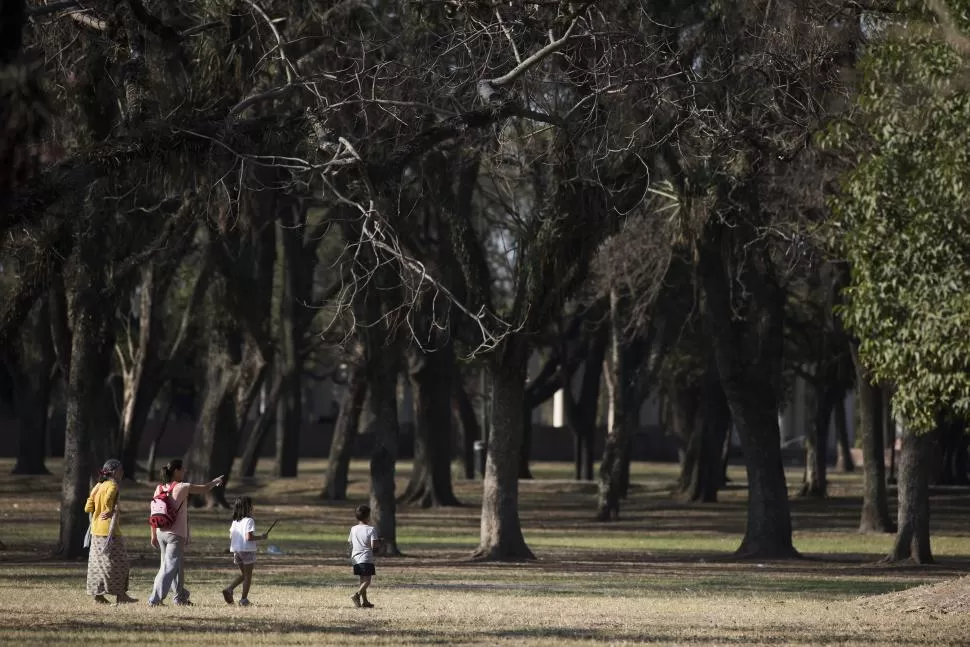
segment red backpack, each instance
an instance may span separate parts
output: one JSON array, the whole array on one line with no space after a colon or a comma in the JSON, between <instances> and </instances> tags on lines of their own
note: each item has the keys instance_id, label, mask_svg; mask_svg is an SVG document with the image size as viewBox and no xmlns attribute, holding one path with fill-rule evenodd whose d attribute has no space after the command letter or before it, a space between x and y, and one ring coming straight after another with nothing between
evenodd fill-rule
<instances>
[{"instance_id":1,"label":"red backpack","mask_svg":"<svg viewBox=\"0 0 970 647\"><path fill-rule=\"evenodd\" d=\"M152 498L150 505L150 511L149 524L158 530L168 530L174 525L177 514L181 507L175 508L175 496L173 495L174 483L170 483L168 489L161 488L157 494Z\"/></svg>"}]
</instances>

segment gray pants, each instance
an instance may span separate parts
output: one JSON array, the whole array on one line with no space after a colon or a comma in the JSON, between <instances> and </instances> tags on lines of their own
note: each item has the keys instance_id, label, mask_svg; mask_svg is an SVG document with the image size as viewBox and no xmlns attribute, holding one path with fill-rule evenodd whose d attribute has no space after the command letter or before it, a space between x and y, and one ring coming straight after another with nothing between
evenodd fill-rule
<instances>
[{"instance_id":1,"label":"gray pants","mask_svg":"<svg viewBox=\"0 0 970 647\"><path fill-rule=\"evenodd\" d=\"M177 604L188 601L190 593L184 586L183 559L185 539L169 531L158 531L156 535L159 545L161 559L159 571L155 579L152 593L149 599L149 603L155 604L159 603L171 592Z\"/></svg>"}]
</instances>

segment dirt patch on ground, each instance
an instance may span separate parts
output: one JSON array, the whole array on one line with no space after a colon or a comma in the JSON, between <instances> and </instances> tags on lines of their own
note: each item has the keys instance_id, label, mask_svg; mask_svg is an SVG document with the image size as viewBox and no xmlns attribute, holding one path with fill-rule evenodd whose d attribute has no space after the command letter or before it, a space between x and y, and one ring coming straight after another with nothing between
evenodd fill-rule
<instances>
[{"instance_id":1,"label":"dirt patch on ground","mask_svg":"<svg viewBox=\"0 0 970 647\"><path fill-rule=\"evenodd\" d=\"M907 613L930 614L963 614L970 613L970 575L934 584L928 584L896 592L860 599L860 604L865 608Z\"/></svg>"}]
</instances>

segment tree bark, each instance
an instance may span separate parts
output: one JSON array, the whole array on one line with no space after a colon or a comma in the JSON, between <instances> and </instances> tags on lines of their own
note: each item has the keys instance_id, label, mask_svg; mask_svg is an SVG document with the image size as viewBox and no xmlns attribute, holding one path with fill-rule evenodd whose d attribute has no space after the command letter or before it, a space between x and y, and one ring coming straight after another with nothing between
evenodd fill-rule
<instances>
[{"instance_id":1,"label":"tree bark","mask_svg":"<svg viewBox=\"0 0 970 647\"><path fill-rule=\"evenodd\" d=\"M716 502L718 493L723 484L723 475L722 454L725 438L730 428L731 422L730 411L719 381L716 364L712 361L705 373L699 401L693 403L698 412L694 420L691 436L685 455L685 463L681 477L681 491L688 501Z\"/></svg>"},{"instance_id":2,"label":"tree bark","mask_svg":"<svg viewBox=\"0 0 970 647\"><path fill-rule=\"evenodd\" d=\"M150 265L144 272L140 297L138 342L134 357L129 358L131 363L124 371L124 394L121 418L121 458L125 473L134 476L136 472L137 458L143 432L156 398L164 383L163 369L158 352L159 338L161 334L161 317L155 310L163 305L157 302L165 297L159 296L161 290L156 285L154 268Z\"/></svg>"},{"instance_id":3,"label":"tree bark","mask_svg":"<svg viewBox=\"0 0 970 647\"><path fill-rule=\"evenodd\" d=\"M273 384L265 402L265 407L262 413L253 425L247 439L241 459L239 471L241 476L248 478L254 477L260 456L269 435L268 432L273 422L277 420L277 410L283 388L284 378L274 371L275 375Z\"/></svg>"},{"instance_id":4,"label":"tree bark","mask_svg":"<svg viewBox=\"0 0 970 647\"><path fill-rule=\"evenodd\" d=\"M202 404L193 439L187 454L185 463L186 479L190 482L206 482L224 473L215 470L225 464L225 447L232 443L236 431L232 424L235 416L231 394L239 379L239 366L233 364L219 340L212 340L206 359L206 384ZM211 493L204 498L209 507L229 507L222 492ZM201 504L204 497L195 497L194 504Z\"/></svg>"},{"instance_id":5,"label":"tree bark","mask_svg":"<svg viewBox=\"0 0 970 647\"><path fill-rule=\"evenodd\" d=\"M736 555L748 558L786 558L799 556L793 547L791 516L780 442L777 387L783 350L782 316L784 296L774 277L770 258L762 257L739 260L729 248L738 232L728 229L715 218L708 224L698 255L703 288L703 309L716 354L718 371L734 424L738 431L745 460L748 483L746 532ZM738 303L732 301L734 279L744 285L745 290ZM727 267L740 273L729 281ZM743 318L736 315L740 307L744 313Z\"/></svg>"},{"instance_id":6,"label":"tree bark","mask_svg":"<svg viewBox=\"0 0 970 647\"><path fill-rule=\"evenodd\" d=\"M601 385L603 374L603 363L609 338L608 331L604 326L603 330L594 332L585 361L578 400L573 394L571 381L567 378L563 387L565 410L568 422L574 433L575 447L575 479L592 481L594 469L592 453L595 434ZM564 343L561 352L562 364L568 363Z\"/></svg>"},{"instance_id":7,"label":"tree bark","mask_svg":"<svg viewBox=\"0 0 970 647\"><path fill-rule=\"evenodd\" d=\"M806 459L806 464L800 496L823 498L827 496L827 468L829 431L832 415L834 400L838 397L839 389L830 386L829 380L825 378L825 384L815 384L815 392L816 402L813 424L805 439Z\"/></svg>"},{"instance_id":8,"label":"tree bark","mask_svg":"<svg viewBox=\"0 0 970 647\"><path fill-rule=\"evenodd\" d=\"M848 427L847 414L845 406L845 400L846 394L845 390L840 390L838 393L834 403L834 418L837 442L837 447L838 455L836 468L846 473L851 473L855 471L855 464L852 456L848 433Z\"/></svg>"},{"instance_id":9,"label":"tree bark","mask_svg":"<svg viewBox=\"0 0 970 647\"><path fill-rule=\"evenodd\" d=\"M620 306L618 292L614 287L610 292L610 309L608 350L605 354L603 371L608 395L607 424L607 433L599 473L597 514L595 518L599 521L617 520L619 516L619 504L623 479L623 448L628 448L631 423L626 414L628 408L626 400L627 390L626 380L627 374L622 343L622 327L619 310Z\"/></svg>"},{"instance_id":10,"label":"tree bark","mask_svg":"<svg viewBox=\"0 0 970 647\"><path fill-rule=\"evenodd\" d=\"M281 219L278 223L281 253L282 287L279 305L279 350L276 361L283 377L282 393L276 411L276 462L274 473L277 477L292 478L298 475L299 447L303 416L302 381L302 363L299 353L299 343L303 336L303 322L306 318L301 316L297 309L305 309L311 295L304 269L303 235L304 211L294 206L282 210Z\"/></svg>"},{"instance_id":11,"label":"tree bark","mask_svg":"<svg viewBox=\"0 0 970 647\"><path fill-rule=\"evenodd\" d=\"M481 438L482 431L474 407L460 378L455 381L454 388L453 405L456 410L462 434L462 451L464 474L466 479L470 480L475 478L474 443Z\"/></svg>"},{"instance_id":12,"label":"tree bark","mask_svg":"<svg viewBox=\"0 0 970 647\"><path fill-rule=\"evenodd\" d=\"M155 437L150 444L148 457L147 461L146 470L149 481L154 481L156 478L156 459L158 446L167 429L168 423L172 409L172 403L170 398L160 423L158 431Z\"/></svg>"},{"instance_id":13,"label":"tree bark","mask_svg":"<svg viewBox=\"0 0 970 647\"><path fill-rule=\"evenodd\" d=\"M413 391L414 426L415 430L413 472L400 502L419 506L424 508L461 505L453 492L451 477L452 441L452 397L454 377L457 369L451 342L447 341L430 353L417 348L411 351L409 375Z\"/></svg>"},{"instance_id":14,"label":"tree bark","mask_svg":"<svg viewBox=\"0 0 970 647\"><path fill-rule=\"evenodd\" d=\"M6 362L13 384L14 407L19 425L19 439L17 460L13 470L13 474L34 475L50 474L45 465L47 431L55 357L50 332L49 305L45 299L41 299L22 336L20 344L13 343Z\"/></svg>"},{"instance_id":15,"label":"tree bark","mask_svg":"<svg viewBox=\"0 0 970 647\"><path fill-rule=\"evenodd\" d=\"M932 452L936 434L924 434L918 435L908 430L903 437L902 455L900 460L899 485L898 529L893 548L884 561L891 562L910 560L918 564L933 564L933 559L930 542L930 510L928 476L932 461Z\"/></svg>"},{"instance_id":16,"label":"tree bark","mask_svg":"<svg viewBox=\"0 0 970 647\"><path fill-rule=\"evenodd\" d=\"M858 377L857 382L860 410L860 432L862 440L864 479L863 488L863 501L859 532L895 532L896 528L892 521L889 513L887 488L885 476L885 455L883 443L882 417L883 411L882 400L883 392L880 387L869 382L865 369L859 364L857 354L853 348L853 358L856 363Z\"/></svg>"},{"instance_id":17,"label":"tree bark","mask_svg":"<svg viewBox=\"0 0 970 647\"><path fill-rule=\"evenodd\" d=\"M365 370L369 394L364 403L374 439L374 445L370 463L370 504L372 512L372 519L382 541L381 554L389 556L400 555L401 551L397 545L396 528L395 467L397 458L399 427L397 411L397 383L398 369L397 350L383 347L383 335L365 335Z\"/></svg>"},{"instance_id":18,"label":"tree bark","mask_svg":"<svg viewBox=\"0 0 970 647\"><path fill-rule=\"evenodd\" d=\"M105 288L103 270L97 269L99 260L90 260L78 269L77 284L73 289L76 296L72 320L73 324L67 390L64 468L62 487L58 555L69 560L83 554L82 539L89 520L83 510L95 467L104 457L94 455L99 436L105 433L102 423L104 388L110 370L111 349L114 342L110 318L112 309L104 296Z\"/></svg>"},{"instance_id":19,"label":"tree bark","mask_svg":"<svg viewBox=\"0 0 970 647\"><path fill-rule=\"evenodd\" d=\"M474 554L476 558L486 560L531 560L535 557L523 538L518 511L518 471L522 444L524 396L527 373L528 345L514 333L503 340L503 347L491 356L489 365L493 394L491 417L491 431L487 452L483 488L480 543Z\"/></svg>"},{"instance_id":20,"label":"tree bark","mask_svg":"<svg viewBox=\"0 0 970 647\"><path fill-rule=\"evenodd\" d=\"M320 497L325 500L336 501L346 500L349 466L355 441L358 434L359 423L367 392L367 382L362 368L358 365L352 365L346 391L342 399L334 429L329 455L326 479Z\"/></svg>"}]
</instances>

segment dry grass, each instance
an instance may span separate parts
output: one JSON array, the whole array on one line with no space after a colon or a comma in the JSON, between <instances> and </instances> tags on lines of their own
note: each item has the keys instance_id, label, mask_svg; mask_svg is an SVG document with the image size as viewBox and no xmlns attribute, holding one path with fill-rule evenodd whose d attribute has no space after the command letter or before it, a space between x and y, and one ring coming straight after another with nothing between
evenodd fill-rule
<instances>
[{"instance_id":1,"label":"dry grass","mask_svg":"<svg viewBox=\"0 0 970 647\"><path fill-rule=\"evenodd\" d=\"M525 565L481 565L465 559L478 538L477 483L459 481L456 488L466 507L448 511L401 510L399 534L407 557L380 560L372 598L378 608L358 611L349 600L353 585L343 547L352 506L364 498L364 465L355 465L350 503L323 506L314 498L322 481L322 462L307 462L300 479L274 482L265 476L237 488L255 496L258 524L281 518L274 540L286 553L282 556L260 555L250 609L228 608L218 592L233 572L225 551L227 527L225 511L193 511L194 542L189 552L187 577L195 608L95 607L83 592L85 564L44 560L56 533L58 478L29 479L8 476L10 465L0 461L0 537L9 548L0 555L0 644L144 644L161 641L208 646L241 640L250 644L407 645L411 644L566 645L612 644L965 645L965 615L925 611L941 600L966 597L951 582L970 563L970 537L964 527L970 492L944 489L934 493L934 547L941 564L932 568L886 567L875 563L890 547L891 536L861 536L855 532L858 512L858 477L837 475L833 499L825 502L793 500L796 544L810 559L775 563L736 562L729 557L743 527L743 489L731 489L720 504L689 506L672 501L665 490L674 474L670 466L637 465L636 486L621 522L602 526L591 521L592 487L565 480L568 466L537 465L538 481L522 484L522 514L527 540L541 559ZM140 516L149 485L125 486L129 550L135 558L131 593L144 601L156 566ZM942 588L923 590L921 602L903 589L942 581Z\"/></svg>"}]
</instances>

